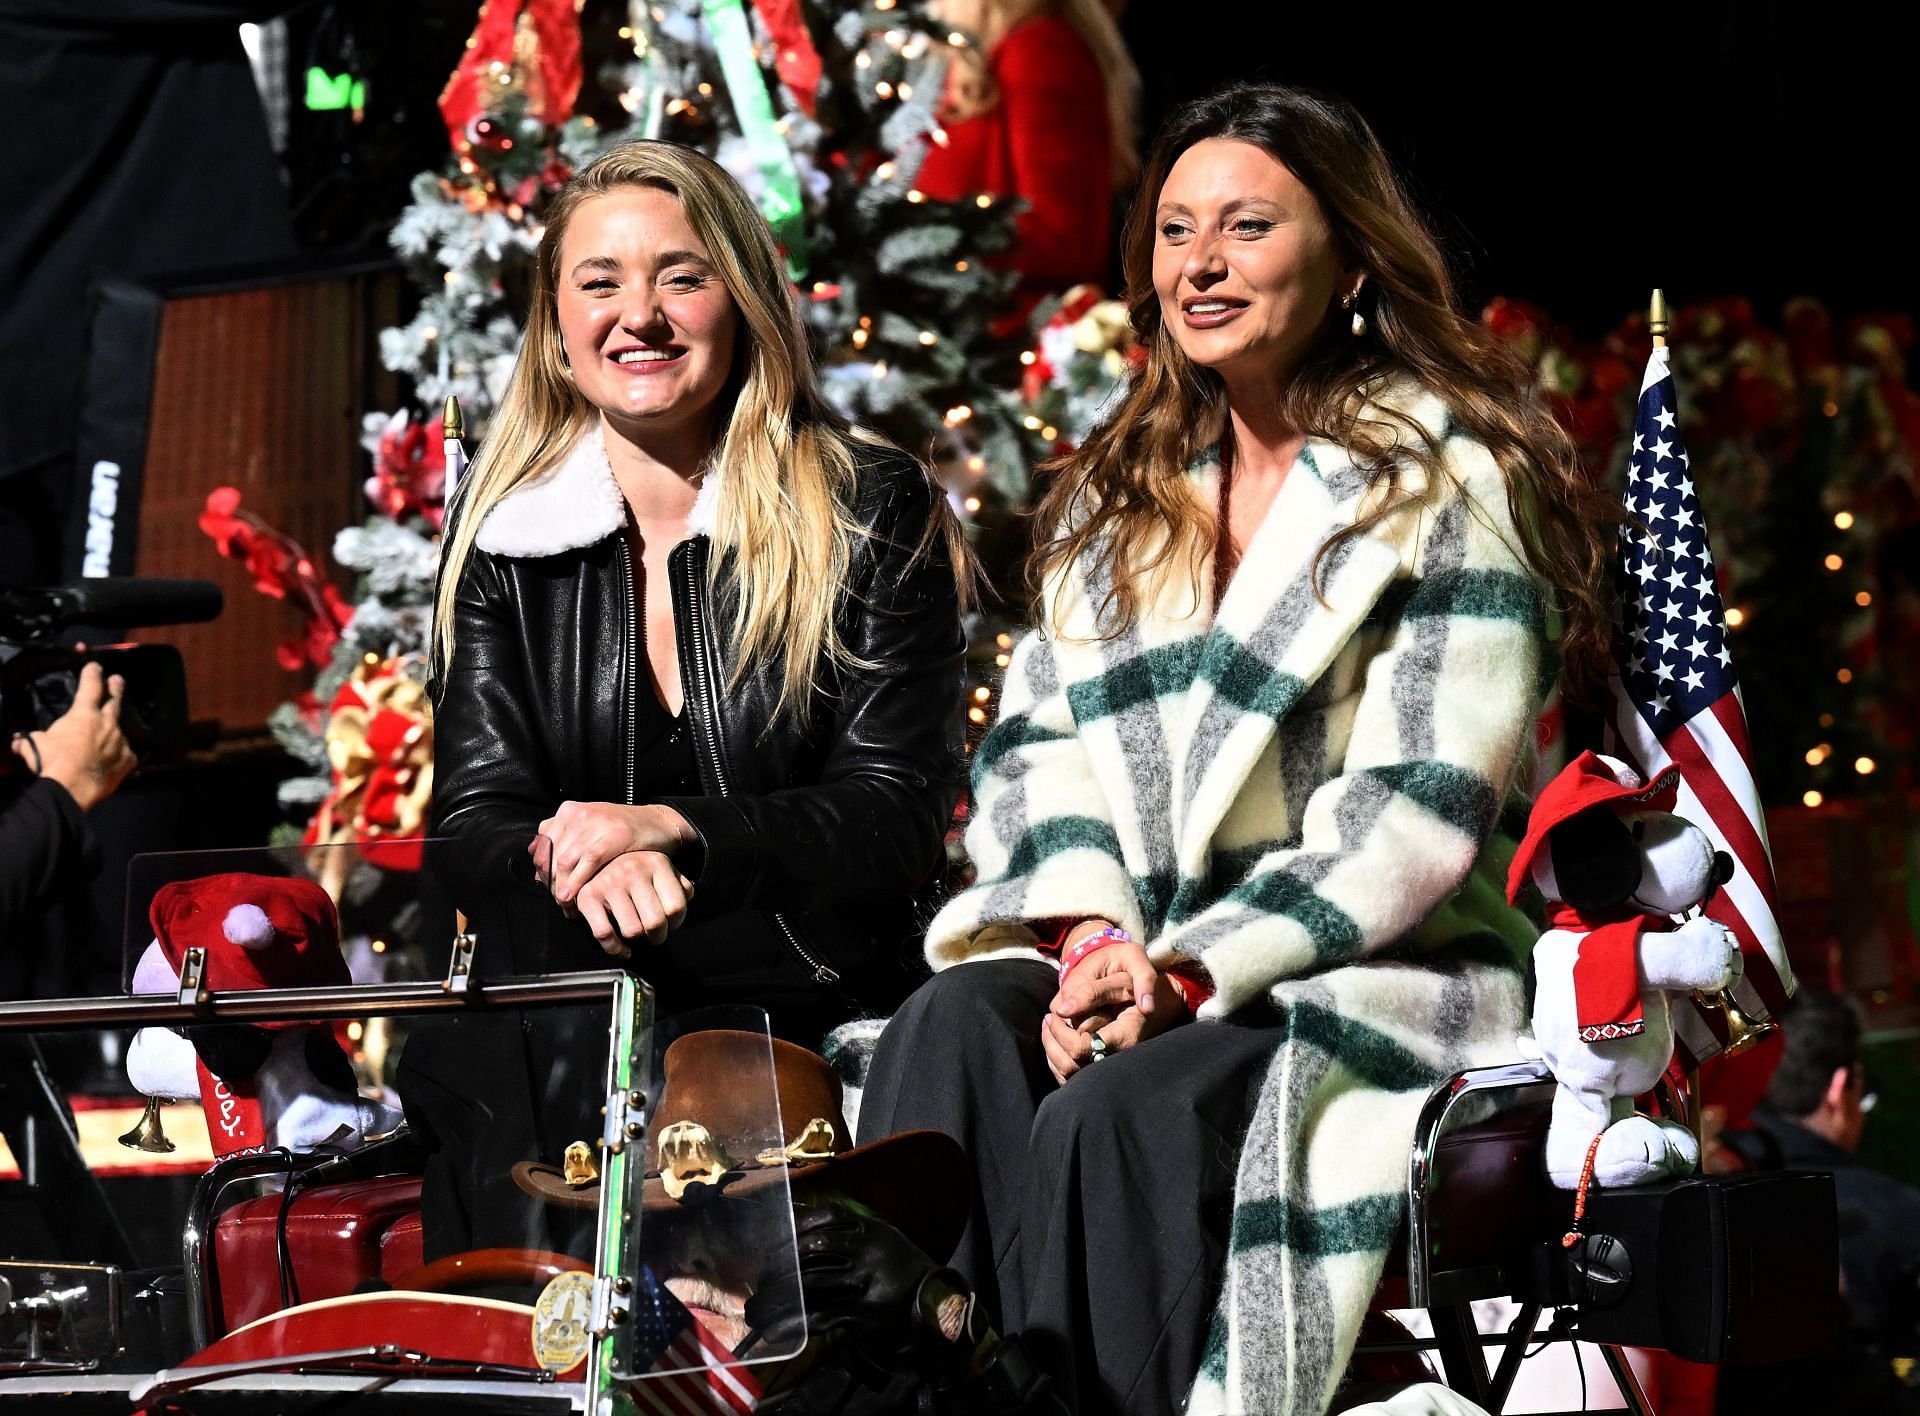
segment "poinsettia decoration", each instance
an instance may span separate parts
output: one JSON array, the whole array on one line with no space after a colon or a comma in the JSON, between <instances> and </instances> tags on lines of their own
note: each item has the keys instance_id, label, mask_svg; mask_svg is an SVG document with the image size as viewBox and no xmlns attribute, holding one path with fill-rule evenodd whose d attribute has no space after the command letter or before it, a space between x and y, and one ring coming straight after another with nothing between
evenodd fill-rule
<instances>
[{"instance_id":1,"label":"poinsettia decoration","mask_svg":"<svg viewBox=\"0 0 1920 1416\"><path fill-rule=\"evenodd\" d=\"M443 438L439 427L413 420L404 408L387 420L373 447L374 469L363 488L370 503L379 513L399 521L415 514L425 519L437 533L443 525L446 468Z\"/></svg>"},{"instance_id":2,"label":"poinsettia decoration","mask_svg":"<svg viewBox=\"0 0 1920 1416\"><path fill-rule=\"evenodd\" d=\"M319 571L310 555L296 542L241 505L243 495L233 487L219 487L210 494L198 522L202 531L214 540L220 554L244 563L258 592L288 602L301 612L305 624L301 633L279 643L275 660L287 671L326 666L353 612L327 577Z\"/></svg>"}]
</instances>

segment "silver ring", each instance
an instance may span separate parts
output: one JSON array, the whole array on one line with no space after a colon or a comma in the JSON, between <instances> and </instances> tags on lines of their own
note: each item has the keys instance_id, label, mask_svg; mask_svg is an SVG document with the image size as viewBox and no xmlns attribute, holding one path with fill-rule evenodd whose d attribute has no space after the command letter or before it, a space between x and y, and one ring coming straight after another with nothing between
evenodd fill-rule
<instances>
[{"instance_id":1,"label":"silver ring","mask_svg":"<svg viewBox=\"0 0 1920 1416\"><path fill-rule=\"evenodd\" d=\"M1091 1053L1093 1061L1104 1060L1109 1054L1109 1047L1105 1040L1096 1032L1090 1036Z\"/></svg>"}]
</instances>

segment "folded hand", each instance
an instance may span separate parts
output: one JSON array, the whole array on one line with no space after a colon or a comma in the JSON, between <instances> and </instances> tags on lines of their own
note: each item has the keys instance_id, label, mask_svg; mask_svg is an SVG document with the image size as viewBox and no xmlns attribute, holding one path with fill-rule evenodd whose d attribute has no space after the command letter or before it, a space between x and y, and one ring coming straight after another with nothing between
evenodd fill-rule
<instances>
[{"instance_id":1,"label":"folded hand","mask_svg":"<svg viewBox=\"0 0 1920 1416\"><path fill-rule=\"evenodd\" d=\"M692 883L678 873L668 855L655 851L633 851L616 856L579 890L574 908L591 929L603 950L617 958L631 957L630 941L641 939L657 944L683 922L693 888Z\"/></svg>"},{"instance_id":2,"label":"folded hand","mask_svg":"<svg viewBox=\"0 0 1920 1416\"><path fill-rule=\"evenodd\" d=\"M656 804L632 806L603 802L564 801L553 815L540 823L529 851L557 903L570 906L585 885L613 859L630 852L652 852L667 855L695 838L692 827L676 810Z\"/></svg>"},{"instance_id":3,"label":"folded hand","mask_svg":"<svg viewBox=\"0 0 1920 1416\"><path fill-rule=\"evenodd\" d=\"M1170 982L1148 960L1143 946L1125 940L1110 944L1085 957L1068 972L1043 1021L1041 1042L1051 1071L1061 1083L1095 1060L1094 1038L1098 1037L1105 1053L1128 1049L1190 1018L1183 999Z\"/></svg>"}]
</instances>

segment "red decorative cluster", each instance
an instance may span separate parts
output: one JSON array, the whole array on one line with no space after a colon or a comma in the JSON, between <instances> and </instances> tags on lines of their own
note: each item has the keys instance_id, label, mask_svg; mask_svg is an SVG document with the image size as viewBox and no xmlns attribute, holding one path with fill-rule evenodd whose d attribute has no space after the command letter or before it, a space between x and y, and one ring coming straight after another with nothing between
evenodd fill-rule
<instances>
[{"instance_id":1,"label":"red decorative cluster","mask_svg":"<svg viewBox=\"0 0 1920 1416\"><path fill-rule=\"evenodd\" d=\"M436 429L423 421L397 422L381 435L374 457L374 472L364 485L365 494L377 511L397 521L414 514L425 518L437 532L444 520L445 473L444 441Z\"/></svg>"},{"instance_id":2,"label":"red decorative cluster","mask_svg":"<svg viewBox=\"0 0 1920 1416\"><path fill-rule=\"evenodd\" d=\"M1906 356L1916 338L1912 319L1904 314L1857 316L1836 331L1826 307L1809 298L1787 304L1781 332L1766 327L1745 298L1730 297L1680 308L1668 330L1676 375L1682 382L1688 444L1697 461L1716 443L1749 443L1776 467L1788 464L1798 452L1815 418L1840 418L1849 396L1865 400L1848 428L1856 455L1920 460L1920 396L1906 386ZM1483 312L1483 321L1534 369L1538 388L1596 475L1612 464L1621 439L1630 428L1638 378L1652 348L1647 318L1636 313L1597 342L1583 342L1536 307L1519 301L1496 297Z\"/></svg>"},{"instance_id":3,"label":"red decorative cluster","mask_svg":"<svg viewBox=\"0 0 1920 1416\"><path fill-rule=\"evenodd\" d=\"M331 582L319 570L310 556L293 540L241 506L241 493L233 487L220 487L209 495L198 525L214 541L221 555L243 562L259 593L287 601L303 614L305 630L277 645L276 659L286 671L299 671L303 666L326 667L352 612Z\"/></svg>"},{"instance_id":4,"label":"red decorative cluster","mask_svg":"<svg viewBox=\"0 0 1920 1416\"><path fill-rule=\"evenodd\" d=\"M324 734L332 773L332 789L315 813L305 837L308 844L329 845L351 840L360 844L362 856L387 869L418 870L433 782L433 721L425 687L407 675L401 662L368 655L335 695Z\"/></svg>"},{"instance_id":5,"label":"red decorative cluster","mask_svg":"<svg viewBox=\"0 0 1920 1416\"><path fill-rule=\"evenodd\" d=\"M1098 287L1084 283L1068 292L1060 308L1046 321L1045 328L1052 330L1064 330L1086 315L1102 299ZM1056 371L1045 353L1045 341L1040 341L1032 349L1034 360L1024 367L1022 395L1029 404L1039 401L1048 383L1055 377Z\"/></svg>"}]
</instances>

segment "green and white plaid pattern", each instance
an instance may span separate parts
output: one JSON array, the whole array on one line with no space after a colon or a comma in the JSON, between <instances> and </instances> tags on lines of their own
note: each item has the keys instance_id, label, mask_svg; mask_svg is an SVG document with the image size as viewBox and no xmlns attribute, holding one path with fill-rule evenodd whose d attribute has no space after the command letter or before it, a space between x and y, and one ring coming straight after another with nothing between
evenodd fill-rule
<instances>
[{"instance_id":1,"label":"green and white plaid pattern","mask_svg":"<svg viewBox=\"0 0 1920 1416\"><path fill-rule=\"evenodd\" d=\"M1340 448L1309 442L1251 543L1210 625L1211 586L1175 582L1118 637L1099 639L1096 618L1107 587L1100 571L1071 571L1050 589L1058 635L1030 634L1013 653L996 726L976 751L968 847L979 876L932 921L926 947L933 966L1034 953L1033 921L1104 916L1142 937L1156 963L1198 959L1219 990L1200 1015L1218 1019L1264 994L1288 1011L1288 1038L1274 1058L1240 1164L1229 1278L1192 1411L1321 1412L1343 1367L1403 1209L1407 1150L1421 1097L1446 1070L1512 1056L1523 1013L1517 961L1534 932L1503 900L1504 849L1484 850L1511 785L1518 781L1542 687L1546 611L1517 551L1503 478L1484 447L1454 434L1440 401L1403 386L1390 401L1439 435L1454 485L1431 485L1409 464L1392 511L1372 530L1344 541L1322 560L1319 598L1311 580L1315 552L1380 496ZM1203 493L1217 489L1216 457L1195 463Z\"/></svg>"}]
</instances>

